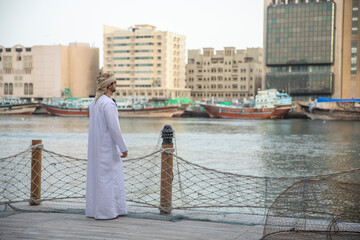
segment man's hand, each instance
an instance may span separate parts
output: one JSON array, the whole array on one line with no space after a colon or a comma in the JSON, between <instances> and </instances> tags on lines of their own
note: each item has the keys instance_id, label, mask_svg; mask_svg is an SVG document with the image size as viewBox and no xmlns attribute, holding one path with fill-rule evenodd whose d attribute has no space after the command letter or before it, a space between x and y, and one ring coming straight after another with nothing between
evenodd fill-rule
<instances>
[{"instance_id":1,"label":"man's hand","mask_svg":"<svg viewBox=\"0 0 360 240\"><path fill-rule=\"evenodd\" d=\"M124 152L124 154L123 152L121 158L126 158L128 154L128 152Z\"/></svg>"}]
</instances>

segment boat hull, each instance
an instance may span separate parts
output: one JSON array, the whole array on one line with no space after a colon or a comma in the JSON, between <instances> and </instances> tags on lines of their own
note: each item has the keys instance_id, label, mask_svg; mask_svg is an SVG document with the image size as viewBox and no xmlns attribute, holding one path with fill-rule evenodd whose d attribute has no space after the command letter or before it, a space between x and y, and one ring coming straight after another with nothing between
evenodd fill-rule
<instances>
[{"instance_id":1,"label":"boat hull","mask_svg":"<svg viewBox=\"0 0 360 240\"><path fill-rule=\"evenodd\" d=\"M360 111L354 111L335 109L328 109L316 107L310 109L309 105L305 104L299 104L307 116L313 120L342 120L359 121L360 119Z\"/></svg>"},{"instance_id":2,"label":"boat hull","mask_svg":"<svg viewBox=\"0 0 360 240\"><path fill-rule=\"evenodd\" d=\"M33 114L37 106L37 104L29 103L27 104L17 104L5 106L0 106L0 115L7 115L24 114Z\"/></svg>"},{"instance_id":3,"label":"boat hull","mask_svg":"<svg viewBox=\"0 0 360 240\"><path fill-rule=\"evenodd\" d=\"M290 104L286 105L280 105L276 106L276 109L273 116L270 118L282 118L286 115L288 114L292 107L292 105Z\"/></svg>"},{"instance_id":4,"label":"boat hull","mask_svg":"<svg viewBox=\"0 0 360 240\"><path fill-rule=\"evenodd\" d=\"M180 106L178 106L178 108L176 112L171 116L173 117L181 117L184 113L186 109L187 109L190 104L183 104Z\"/></svg>"},{"instance_id":5,"label":"boat hull","mask_svg":"<svg viewBox=\"0 0 360 240\"><path fill-rule=\"evenodd\" d=\"M46 104L43 103L42 105L48 113L48 114L58 116L82 116L86 117L89 116L89 108L71 108L58 106Z\"/></svg>"},{"instance_id":6,"label":"boat hull","mask_svg":"<svg viewBox=\"0 0 360 240\"><path fill-rule=\"evenodd\" d=\"M140 118L170 118L172 117L174 113L178 112L178 106L172 106L168 107L158 107L142 109L118 109L118 113L119 117Z\"/></svg>"},{"instance_id":7,"label":"boat hull","mask_svg":"<svg viewBox=\"0 0 360 240\"><path fill-rule=\"evenodd\" d=\"M205 104L201 105L209 115L210 117L215 118L236 118L259 119L268 119L280 117L287 113L290 109L288 110L283 110L276 112L276 108L265 108L261 109L243 108L233 108L225 106L219 106L208 104Z\"/></svg>"}]
</instances>

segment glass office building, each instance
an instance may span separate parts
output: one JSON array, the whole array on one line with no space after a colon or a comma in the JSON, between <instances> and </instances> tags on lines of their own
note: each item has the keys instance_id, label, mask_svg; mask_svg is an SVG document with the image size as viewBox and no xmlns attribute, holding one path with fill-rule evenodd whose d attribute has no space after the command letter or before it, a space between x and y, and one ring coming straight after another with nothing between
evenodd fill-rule
<instances>
[{"instance_id":1,"label":"glass office building","mask_svg":"<svg viewBox=\"0 0 360 240\"><path fill-rule=\"evenodd\" d=\"M336 6L334 2L330 1L326 2L312 2L296 4L287 4L271 5L267 6L266 17L266 54L265 59L268 70L265 76L265 88L274 88L288 92L296 100L306 100L320 96L326 96L330 97L334 91L334 75L331 71L331 65L334 64L334 46L335 14Z\"/></svg>"}]
</instances>

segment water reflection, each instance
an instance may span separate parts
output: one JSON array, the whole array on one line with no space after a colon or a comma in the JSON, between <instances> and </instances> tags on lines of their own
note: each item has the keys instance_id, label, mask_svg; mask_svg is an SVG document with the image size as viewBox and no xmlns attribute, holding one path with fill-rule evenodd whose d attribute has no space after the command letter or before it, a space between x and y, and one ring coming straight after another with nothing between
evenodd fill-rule
<instances>
[{"instance_id":1,"label":"water reflection","mask_svg":"<svg viewBox=\"0 0 360 240\"><path fill-rule=\"evenodd\" d=\"M311 175L353 168L360 167L360 122L329 122L302 120L239 120L187 118L161 119L125 119L120 119L121 128L128 146L130 157L139 157L154 151L161 141L159 138L160 132L164 125L169 124L175 129L177 151L178 155L190 161L210 168L237 173L262 176ZM87 150L88 118L68 118L45 116L0 116L0 157L11 155L25 149L30 145L31 139L42 139L46 148L59 153L76 157L86 158Z\"/></svg>"},{"instance_id":2,"label":"water reflection","mask_svg":"<svg viewBox=\"0 0 360 240\"><path fill-rule=\"evenodd\" d=\"M258 156L261 158L265 166L265 176L277 172L281 172L285 175L312 175L360 167L360 163L359 159L360 153L360 135L360 123L356 122L330 122L308 121L288 121L273 129L273 136L268 136L262 143L261 151ZM291 127L287 127L290 123Z\"/></svg>"}]
</instances>

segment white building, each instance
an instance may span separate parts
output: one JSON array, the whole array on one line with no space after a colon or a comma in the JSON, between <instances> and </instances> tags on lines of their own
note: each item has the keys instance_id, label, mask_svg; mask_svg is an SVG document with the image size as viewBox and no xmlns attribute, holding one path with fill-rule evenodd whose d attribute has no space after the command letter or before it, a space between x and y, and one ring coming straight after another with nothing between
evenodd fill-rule
<instances>
[{"instance_id":1,"label":"white building","mask_svg":"<svg viewBox=\"0 0 360 240\"><path fill-rule=\"evenodd\" d=\"M225 47L224 50L216 50L215 54L213 48L204 48L202 54L200 50L188 50L188 63L186 67L186 75L187 87L191 89L191 97L196 100L200 100L212 98L221 98L227 100L254 97L258 88L261 88L262 66L262 48L248 48L245 50L237 50L233 47Z\"/></svg>"},{"instance_id":2,"label":"white building","mask_svg":"<svg viewBox=\"0 0 360 240\"><path fill-rule=\"evenodd\" d=\"M0 46L0 97L42 98L64 97L66 92L66 96L77 97L88 97L95 94L96 83L96 79L99 69L99 49L91 47L89 44L81 43L70 43L69 46L58 45L25 47L21 45L16 45L12 47L6 47Z\"/></svg>"},{"instance_id":3,"label":"white building","mask_svg":"<svg viewBox=\"0 0 360 240\"><path fill-rule=\"evenodd\" d=\"M138 96L142 96L150 98L163 98L186 97L190 97L190 89L185 89L185 37L174 33L163 31L157 31L155 26L147 25L136 25L127 30L108 26L104 26L104 65L103 72L113 73L117 80L117 90L116 95L119 97Z\"/></svg>"}]
</instances>

